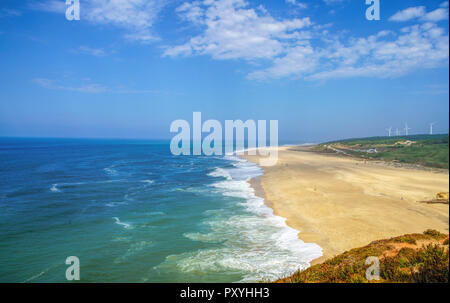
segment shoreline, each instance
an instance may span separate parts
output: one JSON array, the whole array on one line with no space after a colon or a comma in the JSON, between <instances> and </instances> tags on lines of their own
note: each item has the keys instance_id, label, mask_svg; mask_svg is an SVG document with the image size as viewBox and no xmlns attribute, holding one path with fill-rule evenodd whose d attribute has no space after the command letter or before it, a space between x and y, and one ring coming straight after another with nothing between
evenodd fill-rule
<instances>
[{"instance_id":1,"label":"shoreline","mask_svg":"<svg viewBox=\"0 0 450 303\"><path fill-rule=\"evenodd\" d=\"M254 191L255 196L256 196L263 199L266 206L273 210L273 214L276 216L283 217L281 218L288 219L277 213L273 206L273 203L269 200L267 198L264 190L261 183L261 177L263 176L258 176L249 180L248 182L253 189ZM323 262L327 259L324 254L320 257L313 260L309 262L310 266L310 267ZM297 236L299 240L306 242L300 237L301 231L298 231L298 235ZM286 225L292 228L294 227L290 226L286 221ZM312 243L317 245L321 246L316 243Z\"/></svg>"},{"instance_id":2,"label":"shoreline","mask_svg":"<svg viewBox=\"0 0 450 303\"><path fill-rule=\"evenodd\" d=\"M440 191L448 191L448 171L431 171L410 167L394 167L386 163L372 162L365 162L361 159L316 153L308 147L296 146L279 147L279 162L275 166L262 168L264 175L248 180L258 197L263 198L266 206L272 208L275 215L285 218L288 226L299 231L298 238L305 243L315 243L323 249L323 256L310 262L311 266L318 264L340 253L369 244L373 241L409 233L421 232L429 228L448 233L448 205L419 205L418 201L426 196L430 196ZM242 154L238 156L257 165L259 157Z\"/></svg>"},{"instance_id":3,"label":"shoreline","mask_svg":"<svg viewBox=\"0 0 450 303\"><path fill-rule=\"evenodd\" d=\"M272 209L273 209L273 204L266 198L264 190L262 187L261 182L261 176L260 176L250 179L248 182L255 192L255 195L263 199L264 199L264 204L268 207Z\"/></svg>"}]
</instances>

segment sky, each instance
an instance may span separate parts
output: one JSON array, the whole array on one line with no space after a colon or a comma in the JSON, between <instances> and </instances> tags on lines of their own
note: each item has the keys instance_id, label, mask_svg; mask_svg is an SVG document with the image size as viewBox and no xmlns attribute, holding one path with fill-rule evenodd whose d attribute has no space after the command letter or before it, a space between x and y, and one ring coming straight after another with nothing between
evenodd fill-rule
<instances>
[{"instance_id":1,"label":"sky","mask_svg":"<svg viewBox=\"0 0 450 303\"><path fill-rule=\"evenodd\" d=\"M449 117L449 43L448 2L429 0L380 0L380 20L366 20L366 0L80 0L80 20L67 21L65 0L0 0L0 136L170 139L170 123L180 118L191 122L193 111L201 111L203 120L279 120L279 141L316 142L343 138L387 135L386 127L403 130L405 122L411 128L410 133L427 133L433 121L435 133L448 133Z\"/></svg>"}]
</instances>

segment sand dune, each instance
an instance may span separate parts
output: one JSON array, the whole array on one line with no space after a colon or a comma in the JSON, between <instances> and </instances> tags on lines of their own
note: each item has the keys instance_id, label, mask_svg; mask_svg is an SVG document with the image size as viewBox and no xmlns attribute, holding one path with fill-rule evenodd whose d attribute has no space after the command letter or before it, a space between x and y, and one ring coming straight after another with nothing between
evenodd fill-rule
<instances>
[{"instance_id":1,"label":"sand dune","mask_svg":"<svg viewBox=\"0 0 450 303\"><path fill-rule=\"evenodd\" d=\"M325 256L312 262L316 263L350 249L366 245L372 241L412 233L421 233L427 229L435 229L445 233L449 233L449 206L441 204L424 204L416 202L433 198L436 193L449 190L449 172L438 172L417 169L392 167L379 162L366 162L362 160L346 157L314 153L308 148L279 147L279 160L276 166L263 168L265 172L260 181L260 186L253 181L259 195L265 195L268 205L272 207L277 215L287 218L288 225L299 230L299 238L306 242L315 242L323 248ZM258 156L243 156L254 163L258 160Z\"/></svg>"}]
</instances>

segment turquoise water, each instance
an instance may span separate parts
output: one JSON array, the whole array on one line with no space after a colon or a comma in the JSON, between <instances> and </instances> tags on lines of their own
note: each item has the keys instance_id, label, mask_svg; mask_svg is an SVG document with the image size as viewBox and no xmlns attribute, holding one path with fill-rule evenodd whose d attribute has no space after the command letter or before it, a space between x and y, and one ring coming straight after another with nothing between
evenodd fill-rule
<instances>
[{"instance_id":1,"label":"turquoise water","mask_svg":"<svg viewBox=\"0 0 450 303\"><path fill-rule=\"evenodd\" d=\"M246 181L263 173L259 167L233 156L215 157L170 155L169 142L161 141L46 139L14 139L2 138L0 144L0 282L65 282L66 258L71 255L80 258L81 282L252 282L264 279L274 279L308 266L308 262L321 255L321 248L314 244L306 244L296 238L298 232L286 226L284 219L274 216L262 199L255 196L252 189Z\"/></svg>"}]
</instances>

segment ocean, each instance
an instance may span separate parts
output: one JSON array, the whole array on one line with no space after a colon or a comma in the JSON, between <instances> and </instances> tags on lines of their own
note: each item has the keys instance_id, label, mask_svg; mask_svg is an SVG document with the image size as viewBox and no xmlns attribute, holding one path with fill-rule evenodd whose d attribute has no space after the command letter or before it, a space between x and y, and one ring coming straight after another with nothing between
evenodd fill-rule
<instances>
[{"instance_id":1,"label":"ocean","mask_svg":"<svg viewBox=\"0 0 450 303\"><path fill-rule=\"evenodd\" d=\"M271 280L285 276L308 266L308 262L322 255L320 246L298 240L298 231L287 226L284 219L275 215L254 192L247 181L264 173L259 167L233 155L221 156L172 156L168 141L64 139L35 139L1 138L0 146L0 282L66 282L66 257L73 256L79 257L81 282L254 282Z\"/></svg>"}]
</instances>

